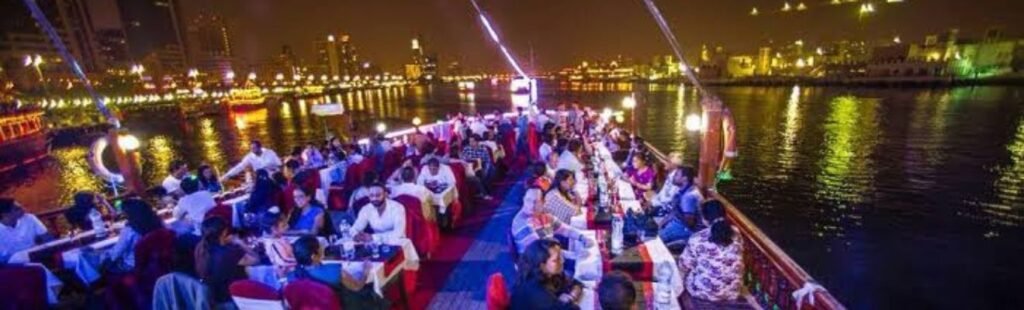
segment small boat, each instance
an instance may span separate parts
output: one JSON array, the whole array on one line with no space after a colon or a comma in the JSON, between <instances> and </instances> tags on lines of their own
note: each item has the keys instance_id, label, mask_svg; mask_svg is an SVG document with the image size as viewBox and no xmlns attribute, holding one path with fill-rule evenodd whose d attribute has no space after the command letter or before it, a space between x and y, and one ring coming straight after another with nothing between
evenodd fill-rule
<instances>
[{"instance_id":1,"label":"small boat","mask_svg":"<svg viewBox=\"0 0 1024 310\"><path fill-rule=\"evenodd\" d=\"M225 101L229 109L236 110L245 110L263 107L264 104L267 98L259 87L253 86L247 86L249 87L235 88L230 90L228 97Z\"/></svg>"},{"instance_id":2,"label":"small boat","mask_svg":"<svg viewBox=\"0 0 1024 310\"><path fill-rule=\"evenodd\" d=\"M0 154L0 174L8 172L16 168L38 162L49 156L49 141L46 128L42 123L43 111L16 111L12 113L0 114L0 149L4 150Z\"/></svg>"}]
</instances>

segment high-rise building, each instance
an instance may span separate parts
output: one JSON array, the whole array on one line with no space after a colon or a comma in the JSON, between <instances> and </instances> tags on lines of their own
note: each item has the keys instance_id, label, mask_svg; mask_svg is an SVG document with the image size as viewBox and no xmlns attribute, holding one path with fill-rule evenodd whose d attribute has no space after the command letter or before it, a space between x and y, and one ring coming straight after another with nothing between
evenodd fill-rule
<instances>
[{"instance_id":1,"label":"high-rise building","mask_svg":"<svg viewBox=\"0 0 1024 310\"><path fill-rule=\"evenodd\" d=\"M314 41L314 52L316 53L317 67L319 72L333 76L351 76L364 73L365 69L361 65L356 49L349 35L343 34L337 36L333 34L328 34L323 40Z\"/></svg>"},{"instance_id":2,"label":"high-rise building","mask_svg":"<svg viewBox=\"0 0 1024 310\"><path fill-rule=\"evenodd\" d=\"M222 77L232 70L233 57L228 29L224 22L223 18L215 14L207 13L201 13L189 22L187 27L188 57L198 70Z\"/></svg>"},{"instance_id":3,"label":"high-rise building","mask_svg":"<svg viewBox=\"0 0 1024 310\"><path fill-rule=\"evenodd\" d=\"M406 65L406 78L412 80L430 81L436 79L438 76L438 60L436 54L428 54L425 50L424 42L419 35L411 40L411 51L412 49L411 63Z\"/></svg>"},{"instance_id":4,"label":"high-rise building","mask_svg":"<svg viewBox=\"0 0 1024 310\"><path fill-rule=\"evenodd\" d=\"M62 61L50 37L43 32L23 1L15 0L0 0L0 42L0 58L4 64L11 63L17 64L28 55L40 55L44 63L54 64ZM102 69L104 65L100 56L88 10L83 0L36 0L39 8L55 29L57 34L67 47L69 52L78 62L84 72L94 72ZM65 66L45 65L39 70L58 72L70 72Z\"/></svg>"},{"instance_id":5,"label":"high-rise building","mask_svg":"<svg viewBox=\"0 0 1024 310\"><path fill-rule=\"evenodd\" d=\"M129 60L127 42L124 32L120 29L101 29L96 31L95 35L99 49L99 55L103 62L109 67L127 67Z\"/></svg>"},{"instance_id":6,"label":"high-rise building","mask_svg":"<svg viewBox=\"0 0 1024 310\"><path fill-rule=\"evenodd\" d=\"M184 42L180 19L180 12L177 0L117 0L120 14L128 43L129 55L135 61L142 61L146 63L148 71L151 67L156 70L183 70L189 63Z\"/></svg>"},{"instance_id":7,"label":"high-rise building","mask_svg":"<svg viewBox=\"0 0 1024 310\"><path fill-rule=\"evenodd\" d=\"M758 54L755 63L755 70L754 74L760 76L766 76L771 75L771 47L760 47L758 50Z\"/></svg>"}]
</instances>

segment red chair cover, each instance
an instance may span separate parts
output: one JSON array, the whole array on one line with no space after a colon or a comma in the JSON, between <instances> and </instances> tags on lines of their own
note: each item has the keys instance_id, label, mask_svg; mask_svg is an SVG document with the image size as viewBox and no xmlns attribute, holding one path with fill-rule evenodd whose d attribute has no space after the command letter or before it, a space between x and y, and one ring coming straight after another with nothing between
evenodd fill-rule
<instances>
[{"instance_id":1,"label":"red chair cover","mask_svg":"<svg viewBox=\"0 0 1024 310\"><path fill-rule=\"evenodd\" d=\"M220 204L211 209L205 214L204 219L207 219L213 217L220 217L228 223L232 223L233 214L232 210L232 206Z\"/></svg>"},{"instance_id":2,"label":"red chair cover","mask_svg":"<svg viewBox=\"0 0 1024 310\"><path fill-rule=\"evenodd\" d=\"M450 167L454 175L456 182L456 189L459 195L459 199L463 202L463 208L471 205L468 203L472 200L473 194L465 179L466 177L465 166L461 164L451 164Z\"/></svg>"},{"instance_id":3,"label":"red chair cover","mask_svg":"<svg viewBox=\"0 0 1024 310\"><path fill-rule=\"evenodd\" d=\"M499 272L490 275L489 280L488 279L486 301L488 310L499 310L508 309L510 302L510 298L503 275Z\"/></svg>"},{"instance_id":4,"label":"red chair cover","mask_svg":"<svg viewBox=\"0 0 1024 310\"><path fill-rule=\"evenodd\" d=\"M416 197L405 195L401 195L393 199L398 203L402 204L406 212L406 222L408 226L406 228L407 236L412 240L413 244L417 251L421 256L428 257L436 251L440 237L437 225L427 221L423 213L422 202Z\"/></svg>"},{"instance_id":5,"label":"red chair cover","mask_svg":"<svg viewBox=\"0 0 1024 310\"><path fill-rule=\"evenodd\" d=\"M385 178L389 176L396 170L400 167L404 158L405 146L393 148L386 153L384 157L383 171L380 177Z\"/></svg>"},{"instance_id":6,"label":"red chair cover","mask_svg":"<svg viewBox=\"0 0 1024 310\"><path fill-rule=\"evenodd\" d=\"M231 296L262 300L280 300L281 298L279 293L275 289L260 282L251 280L239 280L232 283L229 287L229 289Z\"/></svg>"},{"instance_id":7,"label":"red chair cover","mask_svg":"<svg viewBox=\"0 0 1024 310\"><path fill-rule=\"evenodd\" d=\"M136 246L134 251L135 257L135 268L134 273L137 280L137 284L147 300L152 297L153 289L158 278L170 272L175 259L174 244L175 235L173 231L165 228L152 231L143 236Z\"/></svg>"},{"instance_id":8,"label":"red chair cover","mask_svg":"<svg viewBox=\"0 0 1024 310\"><path fill-rule=\"evenodd\" d=\"M501 143L505 151L505 156L503 160L507 168L508 167L512 167L516 160L517 156L515 156L516 152L516 143L514 131L508 130L503 133Z\"/></svg>"},{"instance_id":9,"label":"red chair cover","mask_svg":"<svg viewBox=\"0 0 1024 310\"><path fill-rule=\"evenodd\" d=\"M338 296L333 292L331 288L323 284L304 279L291 282L283 289L283 295L290 309L305 310L341 310L341 305Z\"/></svg>"},{"instance_id":10,"label":"red chair cover","mask_svg":"<svg viewBox=\"0 0 1024 310\"><path fill-rule=\"evenodd\" d=\"M546 159L540 158L539 152L539 148L540 144L538 134L535 123L530 123L528 127L527 134L527 139L529 151L529 157L535 161L542 161Z\"/></svg>"},{"instance_id":11,"label":"red chair cover","mask_svg":"<svg viewBox=\"0 0 1024 310\"><path fill-rule=\"evenodd\" d=\"M347 201L345 193L345 188L341 187L335 187L333 186L329 188L328 195L328 209L335 211L344 211L348 209Z\"/></svg>"},{"instance_id":12,"label":"red chair cover","mask_svg":"<svg viewBox=\"0 0 1024 310\"><path fill-rule=\"evenodd\" d=\"M46 276L42 267L36 266L11 266L0 267L0 298L4 305L0 307L4 309L47 309L48 307Z\"/></svg>"}]
</instances>

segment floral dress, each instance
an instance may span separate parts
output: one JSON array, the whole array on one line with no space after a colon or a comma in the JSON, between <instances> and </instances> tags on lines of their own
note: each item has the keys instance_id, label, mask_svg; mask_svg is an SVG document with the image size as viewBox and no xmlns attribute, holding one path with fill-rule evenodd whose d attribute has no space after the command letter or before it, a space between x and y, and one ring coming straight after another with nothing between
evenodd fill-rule
<instances>
[{"instance_id":1,"label":"floral dress","mask_svg":"<svg viewBox=\"0 0 1024 310\"><path fill-rule=\"evenodd\" d=\"M710 229L705 229L696 233L690 238L686 247L680 258L682 266L688 270L685 280L685 289L690 296L710 301L727 301L736 300L740 295L743 266L742 257L742 244L738 233L734 235L733 242L726 246L722 246L710 241Z\"/></svg>"}]
</instances>

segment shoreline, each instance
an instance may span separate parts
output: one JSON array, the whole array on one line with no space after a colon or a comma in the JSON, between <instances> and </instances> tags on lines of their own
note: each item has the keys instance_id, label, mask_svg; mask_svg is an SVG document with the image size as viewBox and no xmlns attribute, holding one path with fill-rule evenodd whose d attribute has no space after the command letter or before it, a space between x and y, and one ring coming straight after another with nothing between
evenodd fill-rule
<instances>
[{"instance_id":1,"label":"shoreline","mask_svg":"<svg viewBox=\"0 0 1024 310\"><path fill-rule=\"evenodd\" d=\"M1024 86L1024 74L980 79L960 79L948 77L891 77L839 78L782 77L762 78L727 79L705 79L700 81L705 85L719 87L777 86L790 86L794 85L809 86L840 87L872 87L883 88L904 87L947 88L981 86ZM682 78L660 79L655 80L639 79L595 79L569 80L558 76L549 80L570 83L625 83L648 84L692 84Z\"/></svg>"}]
</instances>

